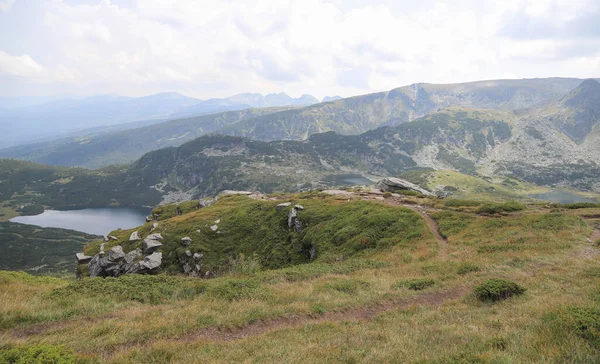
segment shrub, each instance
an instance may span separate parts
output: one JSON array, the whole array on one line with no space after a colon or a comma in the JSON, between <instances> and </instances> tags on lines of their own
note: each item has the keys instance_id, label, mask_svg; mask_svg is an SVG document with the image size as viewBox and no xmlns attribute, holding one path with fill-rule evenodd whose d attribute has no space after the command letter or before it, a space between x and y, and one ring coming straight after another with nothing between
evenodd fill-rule
<instances>
[{"instance_id":1,"label":"shrub","mask_svg":"<svg viewBox=\"0 0 600 364\"><path fill-rule=\"evenodd\" d=\"M593 208L600 208L600 203L586 202L577 202L579 203L563 204L559 204L558 206L563 208L572 209Z\"/></svg>"},{"instance_id":2,"label":"shrub","mask_svg":"<svg viewBox=\"0 0 600 364\"><path fill-rule=\"evenodd\" d=\"M444 201L444 205L447 207L471 207L480 206L484 203L483 202L474 200L472 200L452 199L448 199Z\"/></svg>"},{"instance_id":3,"label":"shrub","mask_svg":"<svg viewBox=\"0 0 600 364\"><path fill-rule=\"evenodd\" d=\"M261 270L260 258L256 253L250 256L247 256L242 253L240 253L236 259L230 258L228 265L229 265L228 269L229 273L238 274L253 275Z\"/></svg>"},{"instance_id":4,"label":"shrub","mask_svg":"<svg viewBox=\"0 0 600 364\"><path fill-rule=\"evenodd\" d=\"M546 315L545 320L554 327L556 331L561 333L566 330L570 331L579 337L587 341L592 346L596 348L600 348L600 309L596 307L574 307L566 307L560 310Z\"/></svg>"},{"instance_id":5,"label":"shrub","mask_svg":"<svg viewBox=\"0 0 600 364\"><path fill-rule=\"evenodd\" d=\"M40 205L36 204L31 204L33 205L27 205L17 210L22 216L26 216L37 215L42 214L44 211L44 207Z\"/></svg>"},{"instance_id":6,"label":"shrub","mask_svg":"<svg viewBox=\"0 0 600 364\"><path fill-rule=\"evenodd\" d=\"M76 363L76 356L70 351L61 346L57 346L46 344L34 345L22 346L10 349L0 352L0 363L13 363L17 364L40 363L61 363L59 364Z\"/></svg>"},{"instance_id":7,"label":"shrub","mask_svg":"<svg viewBox=\"0 0 600 364\"><path fill-rule=\"evenodd\" d=\"M525 209L525 205L517 202L511 201L511 202L487 204L481 206L477 209L477 213L496 214L502 212L510 212L521 211Z\"/></svg>"},{"instance_id":8,"label":"shrub","mask_svg":"<svg viewBox=\"0 0 600 364\"><path fill-rule=\"evenodd\" d=\"M421 198L425 198L425 195L422 194L416 191L410 190L397 190L394 192L405 196L411 196Z\"/></svg>"},{"instance_id":9,"label":"shrub","mask_svg":"<svg viewBox=\"0 0 600 364\"><path fill-rule=\"evenodd\" d=\"M457 269L457 274L462 275L467 274L472 272L476 272L480 271L480 267L472 263L467 262L463 262L461 263L460 263Z\"/></svg>"},{"instance_id":10,"label":"shrub","mask_svg":"<svg viewBox=\"0 0 600 364\"><path fill-rule=\"evenodd\" d=\"M428 278L414 278L416 279L412 279L403 281L396 283L396 288L406 287L408 289L416 291L423 290L432 286L435 284L435 280Z\"/></svg>"},{"instance_id":11,"label":"shrub","mask_svg":"<svg viewBox=\"0 0 600 364\"><path fill-rule=\"evenodd\" d=\"M475 288L475 296L481 301L489 301L493 302L503 300L511 297L515 295L519 295L525 292L526 289L513 282L502 279L490 279Z\"/></svg>"}]
</instances>

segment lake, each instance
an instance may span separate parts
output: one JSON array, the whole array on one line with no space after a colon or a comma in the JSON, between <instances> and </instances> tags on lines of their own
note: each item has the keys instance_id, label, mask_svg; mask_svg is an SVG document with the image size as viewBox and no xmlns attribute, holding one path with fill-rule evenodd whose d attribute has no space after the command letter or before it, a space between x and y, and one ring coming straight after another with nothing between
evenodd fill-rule
<instances>
[{"instance_id":1,"label":"lake","mask_svg":"<svg viewBox=\"0 0 600 364\"><path fill-rule=\"evenodd\" d=\"M562 203L569 204L567 203L586 202L598 202L597 200L589 198L584 197L570 192L562 190L553 190L548 192L537 194L529 194L530 197L542 200L558 203Z\"/></svg>"},{"instance_id":2,"label":"lake","mask_svg":"<svg viewBox=\"0 0 600 364\"><path fill-rule=\"evenodd\" d=\"M119 228L126 229L132 228L141 225L145 222L145 217L152 211L148 208L122 207L108 207L106 208L89 208L77 210L67 210L63 211L53 210L47 210L41 214L33 216L21 216L10 219L11 222L35 225L43 227L54 227L75 230L98 235L106 235Z\"/></svg>"},{"instance_id":3,"label":"lake","mask_svg":"<svg viewBox=\"0 0 600 364\"><path fill-rule=\"evenodd\" d=\"M359 174L337 174L335 175L329 175L324 177L323 180L328 186L350 186L371 185L375 183L370 180Z\"/></svg>"}]
</instances>

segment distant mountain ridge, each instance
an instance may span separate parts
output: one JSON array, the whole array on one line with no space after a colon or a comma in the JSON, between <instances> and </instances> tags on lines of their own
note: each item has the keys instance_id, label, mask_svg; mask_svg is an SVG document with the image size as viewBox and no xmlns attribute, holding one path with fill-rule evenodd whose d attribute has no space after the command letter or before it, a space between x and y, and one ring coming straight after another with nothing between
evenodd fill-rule
<instances>
[{"instance_id":1,"label":"distant mountain ridge","mask_svg":"<svg viewBox=\"0 0 600 364\"><path fill-rule=\"evenodd\" d=\"M341 134L361 134L382 126L397 126L428 115L432 115L448 107L461 107L465 109L494 110L499 121L519 118L511 110L520 108L519 115L525 115L528 109L534 109L536 113L560 111L567 108L566 104L562 106L557 101L579 86L584 80L568 78L482 81L449 85L415 84L380 93L358 96L301 107L274 108L258 112L240 112L222 113L207 117L176 120L126 131L118 131L80 136L49 143L41 143L0 150L0 157L18 158L56 165L81 166L96 168L110 164L131 162L145 153L165 146L177 146L205 134L214 132L266 141L275 140L306 140L313 134L331 131ZM262 96L255 94L241 94L233 97L227 102L262 102L268 99L284 97L284 93ZM424 155L417 158L427 160Z\"/></svg>"},{"instance_id":2,"label":"distant mountain ridge","mask_svg":"<svg viewBox=\"0 0 600 364\"><path fill-rule=\"evenodd\" d=\"M44 139L56 139L79 130L109 126L138 121L154 121L158 122L170 119L260 107L289 106L304 106L320 102L315 98L309 95L293 98L284 93L264 95L257 94L243 94L221 99L202 100L185 96L175 92L166 92L137 98L112 95L102 95L79 98L70 98L58 99L47 97L0 98L0 128L7 131L0 136L0 147L6 147Z\"/></svg>"}]
</instances>

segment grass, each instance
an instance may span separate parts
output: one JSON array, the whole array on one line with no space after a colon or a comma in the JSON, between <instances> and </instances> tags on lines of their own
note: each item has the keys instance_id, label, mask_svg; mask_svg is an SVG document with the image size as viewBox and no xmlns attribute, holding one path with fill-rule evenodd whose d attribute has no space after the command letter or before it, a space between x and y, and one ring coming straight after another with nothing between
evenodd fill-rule
<instances>
[{"instance_id":1,"label":"grass","mask_svg":"<svg viewBox=\"0 0 600 364\"><path fill-rule=\"evenodd\" d=\"M177 276L133 276L116 279L87 279L77 282L13 272L0 272L0 349L6 352L44 345L87 360L114 363L137 362L403 362L434 363L461 362L598 362L598 313L600 276L596 261L580 254L589 248L590 226L576 214L529 208L516 215L490 217L465 212L443 211L432 214L448 241L445 254L441 254L433 237L425 228L408 231L416 236L408 238L405 225L394 225L412 215L402 209L371 203L293 196L289 199L306 207L299 217L311 227L298 241L312 241L327 249L315 261L273 269L250 269L228 270L221 277L205 281ZM173 222L198 226L198 221L209 223L220 217L224 235L229 206L242 202L243 210L257 205L226 197L221 204L158 222L168 240L175 242L181 232ZM478 300L471 292L486 281L500 277L528 289L521 299L506 299L492 305ZM334 236L351 223L360 226L359 232L368 231L376 243L372 247L355 250L353 245ZM221 340L248 326L248 335L239 340ZM520 246L519 250L480 251L485 246ZM361 216L344 220L329 218L344 211ZM287 324L260 331L280 319ZM397 240L385 242L387 228ZM386 217L392 212L398 221L390 224ZM203 240L195 235L193 245ZM392 306L398 302L408 302L403 306Z\"/></svg>"}]
</instances>

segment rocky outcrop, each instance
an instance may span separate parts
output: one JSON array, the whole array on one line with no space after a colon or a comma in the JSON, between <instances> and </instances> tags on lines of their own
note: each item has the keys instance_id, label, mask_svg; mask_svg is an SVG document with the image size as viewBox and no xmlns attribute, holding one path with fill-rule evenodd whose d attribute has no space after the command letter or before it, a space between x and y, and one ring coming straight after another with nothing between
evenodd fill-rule
<instances>
[{"instance_id":1,"label":"rocky outcrop","mask_svg":"<svg viewBox=\"0 0 600 364\"><path fill-rule=\"evenodd\" d=\"M300 205L296 205L289 211L288 216L288 228L298 233L302 232L302 223L298 218L298 211L304 209L304 207Z\"/></svg>"},{"instance_id":2,"label":"rocky outcrop","mask_svg":"<svg viewBox=\"0 0 600 364\"><path fill-rule=\"evenodd\" d=\"M189 250L186 250L185 253L179 256L178 260L181 265L184 272L188 275L192 277L203 277L205 273L203 271L203 263L202 259L204 254L198 253L193 253Z\"/></svg>"},{"instance_id":3,"label":"rocky outcrop","mask_svg":"<svg viewBox=\"0 0 600 364\"><path fill-rule=\"evenodd\" d=\"M156 252L146 255L143 254L141 249L137 249L125 254L121 246L116 246L109 249L108 253L100 252L91 259L88 266L89 277L117 277L126 274L153 274L158 272L162 263L162 253Z\"/></svg>"},{"instance_id":4,"label":"rocky outcrop","mask_svg":"<svg viewBox=\"0 0 600 364\"><path fill-rule=\"evenodd\" d=\"M142 248L143 253L148 255L154 253L157 249L161 247L163 245L159 241L147 238L143 241Z\"/></svg>"},{"instance_id":5,"label":"rocky outcrop","mask_svg":"<svg viewBox=\"0 0 600 364\"><path fill-rule=\"evenodd\" d=\"M129 240L131 242L138 241L142 239L140 238L139 235L138 231L135 231L131 233Z\"/></svg>"},{"instance_id":6,"label":"rocky outcrop","mask_svg":"<svg viewBox=\"0 0 600 364\"><path fill-rule=\"evenodd\" d=\"M422 188L417 185L405 180L398 178L391 177L387 177L377 183L377 187L384 191L390 192L394 192L398 190L409 190L417 192L430 197L437 197L432 193Z\"/></svg>"},{"instance_id":7,"label":"rocky outcrop","mask_svg":"<svg viewBox=\"0 0 600 364\"><path fill-rule=\"evenodd\" d=\"M184 246L189 246L191 244L192 240L190 237L183 237L181 240L181 244Z\"/></svg>"},{"instance_id":8,"label":"rocky outcrop","mask_svg":"<svg viewBox=\"0 0 600 364\"><path fill-rule=\"evenodd\" d=\"M90 262L93 257L92 256L88 256L83 253L76 253L76 257L78 265L79 264L86 264Z\"/></svg>"}]
</instances>

